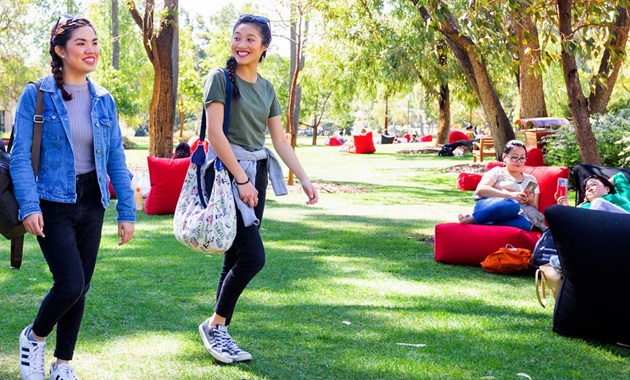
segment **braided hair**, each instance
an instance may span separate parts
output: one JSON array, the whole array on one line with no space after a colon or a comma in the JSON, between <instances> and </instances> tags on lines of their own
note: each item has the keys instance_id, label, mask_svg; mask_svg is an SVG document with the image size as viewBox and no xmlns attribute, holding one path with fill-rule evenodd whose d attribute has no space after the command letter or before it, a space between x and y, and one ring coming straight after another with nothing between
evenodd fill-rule
<instances>
[{"instance_id":1,"label":"braided hair","mask_svg":"<svg viewBox=\"0 0 630 380\"><path fill-rule=\"evenodd\" d=\"M84 18L78 17L76 18L60 18L51 31L50 45L49 52L51 59L51 69L57 86L61 90L63 99L67 101L71 100L74 97L64 88L63 69L63 62L61 57L56 53L55 48L57 46L65 48L72 35L73 31L79 28L87 26L91 27L96 32L90 21Z\"/></svg>"},{"instance_id":2,"label":"braided hair","mask_svg":"<svg viewBox=\"0 0 630 380\"><path fill-rule=\"evenodd\" d=\"M233 33L240 24L250 24L256 26L262 39L262 45L266 47L270 45L272 38L270 24L269 20L263 17L247 14L243 14L239 18L233 28ZM232 85L233 98L236 100L240 99L240 93L236 81L236 75L237 61L232 55L226 62L226 69ZM267 51L265 50L258 61L261 62L266 56Z\"/></svg>"}]
</instances>

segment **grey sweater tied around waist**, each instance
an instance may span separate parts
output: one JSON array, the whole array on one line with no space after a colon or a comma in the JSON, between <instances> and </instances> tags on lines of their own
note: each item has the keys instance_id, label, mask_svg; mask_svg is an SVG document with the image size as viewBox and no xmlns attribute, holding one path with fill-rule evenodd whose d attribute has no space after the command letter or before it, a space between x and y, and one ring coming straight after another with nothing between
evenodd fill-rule
<instances>
[{"instance_id":1,"label":"grey sweater tied around waist","mask_svg":"<svg viewBox=\"0 0 630 380\"><path fill-rule=\"evenodd\" d=\"M244 171L254 186L257 172L257 161L267 159L267 165L268 175L273 189L276 196L286 195L288 193L284 179L282 168L278 160L271 150L265 147L259 150L251 152L237 145L230 144L236 158ZM235 178L232 181L232 190L235 200L236 205L241 214L246 227L253 225L259 225L260 223L254 212L254 208L249 207L249 205L242 201L239 194ZM216 156L216 153L210 145L206 159L206 169L213 163Z\"/></svg>"}]
</instances>

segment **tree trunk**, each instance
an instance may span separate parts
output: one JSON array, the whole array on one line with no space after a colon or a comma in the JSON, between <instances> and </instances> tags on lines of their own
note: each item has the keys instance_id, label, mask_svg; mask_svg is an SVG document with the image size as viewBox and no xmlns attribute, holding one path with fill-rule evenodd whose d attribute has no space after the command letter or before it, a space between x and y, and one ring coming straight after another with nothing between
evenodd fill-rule
<instances>
[{"instance_id":1,"label":"tree trunk","mask_svg":"<svg viewBox=\"0 0 630 380\"><path fill-rule=\"evenodd\" d=\"M316 122L316 117L314 114L313 118L312 129L312 144L314 147L317 143L317 137L318 125Z\"/></svg>"},{"instance_id":2,"label":"tree trunk","mask_svg":"<svg viewBox=\"0 0 630 380\"><path fill-rule=\"evenodd\" d=\"M297 90L298 86L297 84L298 80L299 72L301 68L302 50L302 33L301 29L302 21L302 14L300 13L296 21L291 23L291 36L295 38L290 42L295 47L291 49L294 53L291 58L292 76L289 93L289 98L287 110L287 123L286 130L290 135L290 142L292 147L295 148L296 134L296 118L295 118ZM290 169L289 171L287 181L287 185L293 185L294 181L294 174ZM292 12L296 11L296 7L292 7ZM300 30L295 29L300 27Z\"/></svg>"},{"instance_id":3,"label":"tree trunk","mask_svg":"<svg viewBox=\"0 0 630 380\"><path fill-rule=\"evenodd\" d=\"M440 87L440 92L438 101L439 105L439 118L437 134L435 145L440 144L447 144L449 140L450 130L450 92L448 84L445 84Z\"/></svg>"},{"instance_id":4,"label":"tree trunk","mask_svg":"<svg viewBox=\"0 0 630 380\"><path fill-rule=\"evenodd\" d=\"M611 48L606 48L602 57L597 77L595 90L590 94L589 99L590 114L598 113L603 114L605 111L616 82L617 78L623 62L623 58L613 58L611 52ZM615 28L611 33L606 45L611 47L620 51L624 51L628 38L630 19L627 8L617 7L617 18L615 24Z\"/></svg>"},{"instance_id":5,"label":"tree trunk","mask_svg":"<svg viewBox=\"0 0 630 380\"><path fill-rule=\"evenodd\" d=\"M112 53L112 65L115 70L119 70L120 45L119 44L119 34L118 11L118 0L112 0L112 35L113 42Z\"/></svg>"},{"instance_id":6,"label":"tree trunk","mask_svg":"<svg viewBox=\"0 0 630 380\"><path fill-rule=\"evenodd\" d=\"M537 75L534 71L534 66L540 62L540 48L537 28L529 14L517 12L515 19L515 29L518 40L519 74L520 114L520 118L548 117L546 106L543 87L543 80L542 75ZM521 4L524 10L531 4L531 0L523 0Z\"/></svg>"},{"instance_id":7,"label":"tree trunk","mask_svg":"<svg viewBox=\"0 0 630 380\"><path fill-rule=\"evenodd\" d=\"M142 31L145 50L154 68L154 81L153 92L149 112L149 155L159 157L167 158L172 156L173 146L173 130L175 118L175 98L173 89L177 87L176 78L173 73L176 67L173 61L173 49L175 42L176 30L178 26L178 0L165 0L159 31L155 31L153 26L154 8L154 0L147 0L144 17L140 15L133 0L127 0L127 5L134 20Z\"/></svg>"},{"instance_id":8,"label":"tree trunk","mask_svg":"<svg viewBox=\"0 0 630 380\"><path fill-rule=\"evenodd\" d=\"M504 147L508 141L514 139L514 132L491 81L485 64L474 43L469 37L462 35L455 19L442 2L438 1L444 17L438 21L438 29L446 38L446 42L458 60L469 83L478 98L490 127L494 142L498 160ZM423 5L417 8L425 21L430 22L431 18L427 9ZM419 0L410 0L416 7Z\"/></svg>"},{"instance_id":9,"label":"tree trunk","mask_svg":"<svg viewBox=\"0 0 630 380\"><path fill-rule=\"evenodd\" d=\"M580 84L575 56L567 51L567 45L573 43L572 16L571 14L572 0L558 0L559 31L562 38L561 50L562 64L567 91L569 107L572 115L577 139L582 158L583 163L601 165L601 159L597 148L597 144L591 126L589 116L588 102L583 92Z\"/></svg>"},{"instance_id":10,"label":"tree trunk","mask_svg":"<svg viewBox=\"0 0 630 380\"><path fill-rule=\"evenodd\" d=\"M388 123L389 115L388 98L386 95L385 100L385 107L384 126L384 133L387 134L388 134Z\"/></svg>"}]
</instances>

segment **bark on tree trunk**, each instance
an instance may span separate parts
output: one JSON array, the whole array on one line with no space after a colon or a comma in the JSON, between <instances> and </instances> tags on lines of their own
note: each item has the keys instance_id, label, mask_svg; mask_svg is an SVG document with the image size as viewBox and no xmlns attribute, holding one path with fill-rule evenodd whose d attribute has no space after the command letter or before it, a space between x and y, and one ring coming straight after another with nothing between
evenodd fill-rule
<instances>
[{"instance_id":1,"label":"bark on tree trunk","mask_svg":"<svg viewBox=\"0 0 630 380\"><path fill-rule=\"evenodd\" d=\"M601 165L601 159L597 148L597 144L590 123L588 102L581 88L575 56L567 51L567 44L573 44L572 16L571 14L572 0L558 0L559 29L562 40L562 46L561 50L562 64L567 91L569 107L572 115L577 139L581 154L583 163Z\"/></svg>"},{"instance_id":2,"label":"bark on tree trunk","mask_svg":"<svg viewBox=\"0 0 630 380\"><path fill-rule=\"evenodd\" d=\"M616 82L616 81L624 59L614 59L611 54L610 48L607 48L604 52L598 72L598 78L594 92L590 94L589 99L590 114L598 113L603 114L605 111ZM625 47L628 39L630 20L628 9L621 7L617 7L618 14L615 24L615 28L611 33L606 45L612 47L621 51L625 51Z\"/></svg>"},{"instance_id":3,"label":"bark on tree trunk","mask_svg":"<svg viewBox=\"0 0 630 380\"><path fill-rule=\"evenodd\" d=\"M119 36L118 10L118 0L112 0L112 37L113 41L112 54L112 65L115 70L119 70L119 57L120 53Z\"/></svg>"},{"instance_id":4,"label":"bark on tree trunk","mask_svg":"<svg viewBox=\"0 0 630 380\"><path fill-rule=\"evenodd\" d=\"M499 100L482 57L478 52L474 42L468 37L461 34L455 18L448 11L444 6L441 10L444 16L438 23L438 29L446 38L446 42L460 63L467 79L478 99L483 109L491 130L497 154L497 159L500 159L501 153L507 142L515 137L511 124ZM418 9L425 21L430 22L431 18L425 6L419 6ZM414 5L418 5L419 0L410 0Z\"/></svg>"},{"instance_id":5,"label":"bark on tree trunk","mask_svg":"<svg viewBox=\"0 0 630 380\"><path fill-rule=\"evenodd\" d=\"M519 75L520 113L520 118L548 117L543 88L543 82L542 75L537 75L534 71L534 65L540 62L540 48L537 28L532 20L531 15L524 13L517 13L515 20L515 29L518 39ZM523 0L521 4L525 10L531 4L531 0Z\"/></svg>"},{"instance_id":6,"label":"bark on tree trunk","mask_svg":"<svg viewBox=\"0 0 630 380\"><path fill-rule=\"evenodd\" d=\"M435 145L442 144L447 144L449 139L450 129L450 92L448 84L445 84L440 87L440 92L438 101L439 105L439 118L436 142Z\"/></svg>"},{"instance_id":7,"label":"bark on tree trunk","mask_svg":"<svg viewBox=\"0 0 630 380\"><path fill-rule=\"evenodd\" d=\"M174 73L176 66L173 60L173 47L175 43L176 29L178 25L178 0L165 0L163 14L159 31L155 31L153 23L154 13L154 0L147 0L145 9L144 18L140 15L133 0L127 0L127 4L132 17L143 33L143 42L145 50L154 68L154 82L152 98L149 110L149 155L159 157L167 158L172 156L173 146L173 128L175 120L175 89L177 85Z\"/></svg>"}]
</instances>

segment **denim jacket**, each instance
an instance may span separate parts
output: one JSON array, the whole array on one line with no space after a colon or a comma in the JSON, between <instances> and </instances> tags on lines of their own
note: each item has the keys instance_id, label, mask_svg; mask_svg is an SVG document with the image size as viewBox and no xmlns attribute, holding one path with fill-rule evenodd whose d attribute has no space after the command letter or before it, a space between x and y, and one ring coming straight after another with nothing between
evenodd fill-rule
<instances>
[{"instance_id":1,"label":"denim jacket","mask_svg":"<svg viewBox=\"0 0 630 380\"><path fill-rule=\"evenodd\" d=\"M38 176L34 176L31 161L31 153L33 134L33 119L35 111L37 92L36 87L30 84L25 87L18 103L14 127L15 131L14 143L11 156L10 171L19 208L20 221L32 213L41 213L39 199L63 203L73 203L77 201L76 186L76 177L69 117L60 90L56 85L53 76L49 75L40 81L43 93L43 126ZM110 200L108 185L108 175L118 198L116 207L119 222L135 222L135 204L122 143L122 135L118 124L116 106L113 98L109 92L88 79L88 84L91 95L91 114L94 144L95 165L101 194L101 201L104 208L108 207Z\"/></svg>"}]
</instances>

